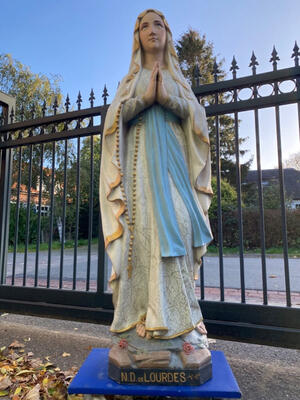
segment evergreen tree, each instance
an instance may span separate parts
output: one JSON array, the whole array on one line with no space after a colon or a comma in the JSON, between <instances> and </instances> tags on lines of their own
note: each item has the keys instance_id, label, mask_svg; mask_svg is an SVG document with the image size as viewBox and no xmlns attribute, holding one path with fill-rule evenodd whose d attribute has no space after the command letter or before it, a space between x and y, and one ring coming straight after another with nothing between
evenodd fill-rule
<instances>
[{"instance_id":1,"label":"evergreen tree","mask_svg":"<svg viewBox=\"0 0 300 400\"><path fill-rule=\"evenodd\" d=\"M175 44L180 66L184 75L190 83L192 87L196 87L196 80L194 75L195 67L198 66L200 74L199 83L206 84L214 82L213 69L215 58L213 44L214 43L207 41L205 34L201 36L198 31L189 28L179 39ZM220 115L219 120L220 144L221 176L233 185L236 184L235 147L235 143L234 122L233 118L227 115ZM212 164L212 169L214 175L216 172L216 145L215 118L209 117L208 122L210 135ZM242 177L246 176L252 160L241 164L241 169ZM226 74L222 68L224 61L223 58L218 65L220 72L218 75L218 80L224 80ZM214 98L209 97L205 100L210 104L214 104ZM240 137L238 145L242 146L246 139ZM247 151L240 148L240 155L243 156ZM220 96L220 101L225 100L224 96Z\"/></svg>"}]
</instances>

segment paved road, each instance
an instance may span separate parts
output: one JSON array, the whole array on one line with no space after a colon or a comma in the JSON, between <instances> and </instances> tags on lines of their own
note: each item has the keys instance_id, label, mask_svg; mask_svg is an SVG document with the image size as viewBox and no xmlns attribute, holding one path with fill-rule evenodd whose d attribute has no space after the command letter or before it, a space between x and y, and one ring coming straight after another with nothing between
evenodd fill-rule
<instances>
[{"instance_id":1,"label":"paved road","mask_svg":"<svg viewBox=\"0 0 300 400\"><path fill-rule=\"evenodd\" d=\"M267 285L269 290L285 290L284 259L277 257L268 257L266 261L267 267ZM246 256L244 260L245 268L245 283L246 289L262 289L261 258L256 256ZM240 262L239 257L224 257L224 283L226 288L240 288ZM205 285L211 287L219 287L219 261L218 257L205 257L204 266L204 273ZM300 292L300 259L290 258L289 265L291 291ZM87 273L87 248L78 248L77 261L77 279L84 280ZM64 255L63 276L64 280L68 280L72 279L73 273L74 250L65 248ZM60 250L52 250L51 275L51 279L58 279L60 267ZM48 254L47 251L41 251L39 255L39 272L38 276L42 279L47 277ZM91 280L95 280L97 275L97 264L98 260L97 253L97 247L93 245L91 255L91 265L90 274ZM35 253L28 253L27 274L28 278L34 277L35 265L36 257ZM16 277L23 277L24 253L18 253L16 261ZM13 257L13 253L8 253L7 276L11 276ZM110 269L108 264L108 270Z\"/></svg>"}]
</instances>

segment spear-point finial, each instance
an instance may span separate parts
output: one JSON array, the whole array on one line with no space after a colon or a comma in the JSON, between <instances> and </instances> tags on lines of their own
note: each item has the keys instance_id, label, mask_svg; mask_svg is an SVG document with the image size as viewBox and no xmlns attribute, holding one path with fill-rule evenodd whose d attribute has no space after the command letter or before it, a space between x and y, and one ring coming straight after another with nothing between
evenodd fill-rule
<instances>
[{"instance_id":1,"label":"spear-point finial","mask_svg":"<svg viewBox=\"0 0 300 400\"><path fill-rule=\"evenodd\" d=\"M95 98L94 93L92 88L91 90L89 99L91 108L94 106L94 102Z\"/></svg>"},{"instance_id":2,"label":"spear-point finial","mask_svg":"<svg viewBox=\"0 0 300 400\"><path fill-rule=\"evenodd\" d=\"M277 70L277 61L281 60L280 59L274 45L273 48L273 50L271 54L272 56L269 61L272 62L273 66L273 70Z\"/></svg>"},{"instance_id":3,"label":"spear-point finial","mask_svg":"<svg viewBox=\"0 0 300 400\"><path fill-rule=\"evenodd\" d=\"M15 116L14 111L14 109L13 106L10 114L10 123L12 124L14 121L14 114Z\"/></svg>"},{"instance_id":4,"label":"spear-point finial","mask_svg":"<svg viewBox=\"0 0 300 400\"><path fill-rule=\"evenodd\" d=\"M249 67L252 67L252 72L254 76L256 73L256 66L260 64L257 61L257 59L254 53L254 51L252 51L251 61L249 65Z\"/></svg>"},{"instance_id":5,"label":"spear-point finial","mask_svg":"<svg viewBox=\"0 0 300 400\"><path fill-rule=\"evenodd\" d=\"M199 87L200 83L200 78L201 76L199 66L199 62L197 61L194 67L193 76L194 74L195 86L198 87Z\"/></svg>"},{"instance_id":6,"label":"spear-point finial","mask_svg":"<svg viewBox=\"0 0 300 400\"><path fill-rule=\"evenodd\" d=\"M107 103L107 97L109 96L106 86L106 85L105 83L102 96L104 104L105 106Z\"/></svg>"},{"instance_id":7,"label":"spear-point finial","mask_svg":"<svg viewBox=\"0 0 300 400\"><path fill-rule=\"evenodd\" d=\"M34 119L35 111L35 107L34 102L31 107L31 118Z\"/></svg>"},{"instance_id":8,"label":"spear-point finial","mask_svg":"<svg viewBox=\"0 0 300 400\"><path fill-rule=\"evenodd\" d=\"M235 56L233 56L233 59L231 64L230 71L232 71L233 79L236 79L236 72L239 68L237 64L237 62L235 58Z\"/></svg>"},{"instance_id":9,"label":"spear-point finial","mask_svg":"<svg viewBox=\"0 0 300 400\"><path fill-rule=\"evenodd\" d=\"M300 54L298 44L297 46L297 41L295 41L295 46L294 44L293 52L291 58L294 58L295 66L299 66L299 58Z\"/></svg>"},{"instance_id":10,"label":"spear-point finial","mask_svg":"<svg viewBox=\"0 0 300 400\"><path fill-rule=\"evenodd\" d=\"M53 107L52 107L54 111L54 115L58 114L57 113L58 103L57 96L55 96Z\"/></svg>"},{"instance_id":11,"label":"spear-point finial","mask_svg":"<svg viewBox=\"0 0 300 400\"><path fill-rule=\"evenodd\" d=\"M78 107L78 111L79 110L81 109L82 97L80 91L79 91L76 103L77 103Z\"/></svg>"},{"instance_id":12,"label":"spear-point finial","mask_svg":"<svg viewBox=\"0 0 300 400\"><path fill-rule=\"evenodd\" d=\"M46 109L46 101L44 100L42 108L42 113L43 117L45 117Z\"/></svg>"},{"instance_id":13,"label":"spear-point finial","mask_svg":"<svg viewBox=\"0 0 300 400\"><path fill-rule=\"evenodd\" d=\"M69 96L67 93L66 101L64 105L65 105L66 112L70 111L69 110L70 102Z\"/></svg>"}]
</instances>

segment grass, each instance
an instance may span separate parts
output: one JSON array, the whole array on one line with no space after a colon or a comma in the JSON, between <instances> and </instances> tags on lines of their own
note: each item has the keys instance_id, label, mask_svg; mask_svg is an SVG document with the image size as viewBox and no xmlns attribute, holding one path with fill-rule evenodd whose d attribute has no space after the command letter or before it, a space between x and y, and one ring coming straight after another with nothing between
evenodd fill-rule
<instances>
[{"instance_id":1,"label":"grass","mask_svg":"<svg viewBox=\"0 0 300 400\"><path fill-rule=\"evenodd\" d=\"M230 248L228 247L223 247L223 255L239 255L239 248L237 247ZM282 255L283 251L282 247L273 247L266 250L266 255ZM288 248L288 253L290 257L300 257L300 249L294 247ZM261 255L261 248L256 249L245 249L243 254L252 255ZM207 255L219 255L219 248L212 245L208 247ZM88 239L78 239L78 247L88 246ZM61 247L61 243L58 241L52 241L52 250L59 250ZM65 242L65 248L74 248L74 241L70 240ZM40 251L48 251L48 243L40 243ZM28 252L36 252L36 244L28 244ZM17 250L18 253L21 253L25 251L25 248L24 244L19 244ZM93 237L92 242L93 246L98 244L98 239ZM13 252L13 246L9 246L8 252Z\"/></svg>"},{"instance_id":2,"label":"grass","mask_svg":"<svg viewBox=\"0 0 300 400\"><path fill-rule=\"evenodd\" d=\"M53 241L52 244L52 250L58 250L62 247L60 241ZM81 247L88 246L88 239L79 239L78 242L78 247ZM64 248L74 248L74 241L72 240L66 240ZM48 243L41 243L40 246L40 251L47 251L49 247ZM31 252L35 252L36 250L36 244L32 243L28 245L28 251ZM25 251L25 246L23 243L18 245L17 252L21 253ZM98 244L98 240L97 238L93 238L91 242L93 245ZM9 252L13 252L13 246L9 246L8 251Z\"/></svg>"},{"instance_id":3,"label":"grass","mask_svg":"<svg viewBox=\"0 0 300 400\"><path fill-rule=\"evenodd\" d=\"M283 253L283 248L281 247L274 247L266 249L266 254L269 255L282 255ZM231 248L227 247L223 247L223 254L226 255L239 255L239 247L235 247ZM290 257L300 257L300 249L295 247L292 247L288 249L288 253ZM255 249L244 249L244 254L253 255L261 255L261 251L260 247ZM208 255L215 255L219 254L219 248L216 246L212 246L212 245L208 247L208 252L207 250Z\"/></svg>"}]
</instances>

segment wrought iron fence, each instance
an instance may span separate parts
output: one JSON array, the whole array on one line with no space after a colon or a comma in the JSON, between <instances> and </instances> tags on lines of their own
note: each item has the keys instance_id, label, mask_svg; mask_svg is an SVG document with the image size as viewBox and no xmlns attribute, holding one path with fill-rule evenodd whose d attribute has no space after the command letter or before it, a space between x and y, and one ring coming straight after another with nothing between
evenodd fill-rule
<instances>
[{"instance_id":1,"label":"wrought iron fence","mask_svg":"<svg viewBox=\"0 0 300 400\"><path fill-rule=\"evenodd\" d=\"M236 59L231 64L232 80L218 81L218 65L214 66L214 83L199 85L200 77L196 69L194 93L205 106L207 116L213 119L214 130L215 173L217 185L217 237L219 286L214 288L214 299L205 280L207 266L206 257L200 272L199 291L200 302L210 334L217 337L300 348L300 310L297 306L297 293L291 292L286 214L284 173L282 161L280 106L295 103L298 108L298 119L300 128L300 84L299 49L296 43L293 51L294 67L277 70L278 55L274 47L271 59L274 71L257 74L256 69L258 64L254 53L251 58L252 75L238 78ZM52 115L46 115L46 104L42 109L42 115L38 116L33 108L30 120L23 121L24 112L20 111L20 121L14 123L14 111L8 113L3 102L5 112L0 130L0 148L2 157L0 187L0 232L1 236L0 269L0 306L2 310L110 323L113 313L111 295L107 286L107 277L109 266L105 257L98 200L98 183L101 146L101 136L107 108L107 92L106 87L103 93L103 106L94 107L95 96L91 90L89 108L81 109L82 98L80 92L77 99L77 110L70 111L70 99L66 99L65 112L58 114L58 103L54 102ZM281 213L286 305L269 305L270 291L267 286L266 240L261 160L259 109L270 107L275 109ZM252 302L249 298L245 277L245 254L244 249L242 188L240 154L239 112L253 110L255 126L260 247L261 271L262 280L261 301ZM224 251L223 247L224 215L222 208L220 137L220 116L233 115L236 179L240 287L236 292L241 296L238 301L234 300L224 282ZM293 81L293 86L289 93L283 92L280 85L287 81ZM272 86L272 92L268 96L261 95L261 88L267 84ZM243 100L240 95L243 89L249 89L249 99Z\"/></svg>"}]
</instances>

